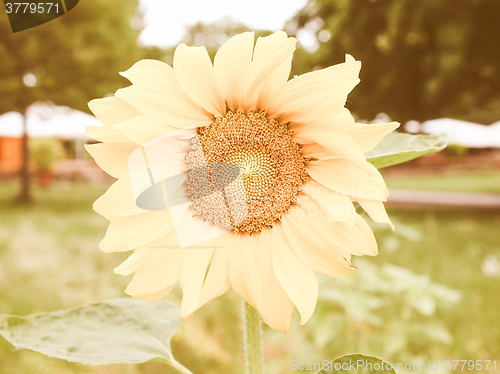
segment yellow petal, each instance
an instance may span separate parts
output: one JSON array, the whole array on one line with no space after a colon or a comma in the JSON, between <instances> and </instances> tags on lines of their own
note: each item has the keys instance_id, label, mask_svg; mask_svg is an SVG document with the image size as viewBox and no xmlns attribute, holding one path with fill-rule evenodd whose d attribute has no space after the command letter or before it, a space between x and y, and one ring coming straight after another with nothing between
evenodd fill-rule
<instances>
[{"instance_id":1,"label":"yellow petal","mask_svg":"<svg viewBox=\"0 0 500 374\"><path fill-rule=\"evenodd\" d=\"M180 274L182 265L185 263L186 255L179 250L155 248L155 255L149 255L147 264L149 267L145 270L138 270L125 290L126 293L135 297L136 295L157 293L175 286L179 281Z\"/></svg>"},{"instance_id":2,"label":"yellow petal","mask_svg":"<svg viewBox=\"0 0 500 374\"><path fill-rule=\"evenodd\" d=\"M210 58L205 47L189 47L184 44L180 44L175 51L173 63L175 75L179 83L183 89L191 98L195 102L207 111L215 116L222 117L226 112L224 99L221 94L220 90Z\"/></svg>"},{"instance_id":3,"label":"yellow petal","mask_svg":"<svg viewBox=\"0 0 500 374\"><path fill-rule=\"evenodd\" d=\"M136 248L133 253L120 265L114 269L114 273L126 276L138 272L147 272L155 269L160 266L167 265L172 265L168 272L163 274L179 273L185 256L188 252L179 248L177 238L174 230L170 230L169 232L159 238L144 246Z\"/></svg>"},{"instance_id":4,"label":"yellow petal","mask_svg":"<svg viewBox=\"0 0 500 374\"><path fill-rule=\"evenodd\" d=\"M88 126L85 128L86 132L87 136L88 136L99 141L105 141L105 139L117 134L108 127L96 126Z\"/></svg>"},{"instance_id":5,"label":"yellow petal","mask_svg":"<svg viewBox=\"0 0 500 374\"><path fill-rule=\"evenodd\" d=\"M273 229L273 266L276 276L284 290L296 306L301 316L301 325L305 324L314 312L316 306L318 295L318 284L314 272L304 266L302 262L296 256L283 232L282 226L275 226Z\"/></svg>"},{"instance_id":6,"label":"yellow petal","mask_svg":"<svg viewBox=\"0 0 500 374\"><path fill-rule=\"evenodd\" d=\"M237 294L243 298L251 305L259 311L264 308L262 276L261 269L259 269L261 251L259 247L259 236L254 236L246 238L239 235L234 235L227 237L231 244L225 244L226 247L231 247L233 251L231 255L230 261L229 278L231 285Z\"/></svg>"},{"instance_id":7,"label":"yellow petal","mask_svg":"<svg viewBox=\"0 0 500 374\"><path fill-rule=\"evenodd\" d=\"M377 169L367 162L368 166L371 170L371 174L368 174L356 167L353 163L343 159L334 159L330 160L310 161L306 166L307 171L312 178L324 186L339 193L353 197L368 200L387 201L388 191L384 181Z\"/></svg>"},{"instance_id":8,"label":"yellow petal","mask_svg":"<svg viewBox=\"0 0 500 374\"><path fill-rule=\"evenodd\" d=\"M301 262L308 268L331 277L343 277L356 271L356 269L350 265L350 252L342 248L335 244L335 239L328 230L329 228L326 221L316 218L312 219L303 211L301 207L293 207L289 213L283 216L283 230L295 253Z\"/></svg>"},{"instance_id":9,"label":"yellow petal","mask_svg":"<svg viewBox=\"0 0 500 374\"><path fill-rule=\"evenodd\" d=\"M352 229L338 222L332 222L328 224L328 231L335 244L357 256L361 256L365 255L374 256L378 255L378 249L375 237L371 229L364 219L361 216L357 215L355 225Z\"/></svg>"},{"instance_id":10,"label":"yellow petal","mask_svg":"<svg viewBox=\"0 0 500 374\"><path fill-rule=\"evenodd\" d=\"M318 160L322 160L335 159L339 158L339 156L334 154L333 152L320 145L316 143L308 143L310 144L305 144L301 146L301 150L303 157L308 158L314 158Z\"/></svg>"},{"instance_id":11,"label":"yellow petal","mask_svg":"<svg viewBox=\"0 0 500 374\"><path fill-rule=\"evenodd\" d=\"M201 288L202 288L208 266L212 259L215 249L213 248L199 248L195 247L189 249L181 271L180 282L183 292L183 296L180 311L181 317L185 318L199 307L201 296Z\"/></svg>"},{"instance_id":12,"label":"yellow petal","mask_svg":"<svg viewBox=\"0 0 500 374\"><path fill-rule=\"evenodd\" d=\"M118 97L131 104L143 113L159 122L167 124L169 126L177 128L200 127L208 125L212 122L212 118L202 108L183 100L182 96L177 95L175 91L166 90L156 91L139 86L134 85L119 90L114 94Z\"/></svg>"},{"instance_id":13,"label":"yellow petal","mask_svg":"<svg viewBox=\"0 0 500 374\"><path fill-rule=\"evenodd\" d=\"M172 286L161 291L155 293L145 294L137 294L133 296L134 298L144 300L150 302L155 302L161 299L169 294L175 287L175 285Z\"/></svg>"},{"instance_id":14,"label":"yellow petal","mask_svg":"<svg viewBox=\"0 0 500 374\"><path fill-rule=\"evenodd\" d=\"M173 68L169 65L161 61L150 59L144 59L137 62L130 68L124 72L119 73L135 85L151 87L155 89L160 88L167 90L172 85L178 85L175 79Z\"/></svg>"},{"instance_id":15,"label":"yellow petal","mask_svg":"<svg viewBox=\"0 0 500 374\"><path fill-rule=\"evenodd\" d=\"M232 248L220 246L221 241L217 239L217 247L203 286L200 299L200 305L203 305L209 301L225 293L230 288L229 275L229 267ZM225 235L233 235L229 233Z\"/></svg>"},{"instance_id":16,"label":"yellow petal","mask_svg":"<svg viewBox=\"0 0 500 374\"><path fill-rule=\"evenodd\" d=\"M252 62L244 78L243 93L239 101L239 109L246 111L258 109L267 110L267 99L280 89L286 82L290 73L291 61L297 42L295 38L288 38L285 32L277 32L269 36L258 38L255 47Z\"/></svg>"},{"instance_id":17,"label":"yellow petal","mask_svg":"<svg viewBox=\"0 0 500 374\"><path fill-rule=\"evenodd\" d=\"M169 132L176 130L176 128L168 125L163 121L156 120L150 117L142 115L139 115L126 122L114 126L113 128L135 143L142 145Z\"/></svg>"},{"instance_id":18,"label":"yellow petal","mask_svg":"<svg viewBox=\"0 0 500 374\"><path fill-rule=\"evenodd\" d=\"M238 110L238 101L241 96L242 82L242 78L246 73L250 65L252 58L254 43L254 32L245 32L231 38L219 48L214 60L214 67L216 79L220 84L221 93L231 110Z\"/></svg>"},{"instance_id":19,"label":"yellow petal","mask_svg":"<svg viewBox=\"0 0 500 374\"><path fill-rule=\"evenodd\" d=\"M315 202L315 204L308 203L306 199L299 194L299 203L306 212L309 209L313 214L319 210L322 212L328 221L339 221L347 223L349 226L353 226L355 222L356 211L350 198L340 193L330 190L322 185L313 180L303 185L302 189L309 199Z\"/></svg>"},{"instance_id":20,"label":"yellow petal","mask_svg":"<svg viewBox=\"0 0 500 374\"><path fill-rule=\"evenodd\" d=\"M346 128L346 132L351 136L363 152L367 152L377 146L383 138L400 126L399 122L390 122L392 123L376 124L364 124L356 123Z\"/></svg>"},{"instance_id":21,"label":"yellow petal","mask_svg":"<svg viewBox=\"0 0 500 374\"><path fill-rule=\"evenodd\" d=\"M296 142L308 144L309 143L314 142L319 144L330 151L335 155L350 160L357 166L366 172L370 173L371 171L370 165L367 161L363 153L352 137L332 127L324 126L294 125L289 127L294 131L293 138Z\"/></svg>"},{"instance_id":22,"label":"yellow petal","mask_svg":"<svg viewBox=\"0 0 500 374\"><path fill-rule=\"evenodd\" d=\"M229 278L234 291L258 311L263 321L275 330L287 333L289 329L294 305L275 276L272 264L272 253L273 249L272 238L272 230L267 229L259 234L251 237L258 240L257 246L254 240L240 239L235 235L232 236L233 240Z\"/></svg>"},{"instance_id":23,"label":"yellow petal","mask_svg":"<svg viewBox=\"0 0 500 374\"><path fill-rule=\"evenodd\" d=\"M344 107L348 94L359 82L358 76L361 65L359 61L356 61L352 58L346 58L346 62L323 69L298 76L292 79L276 94L272 103L268 109L270 115L278 118L284 122L297 122L306 121L317 113L327 108L336 107L339 111Z\"/></svg>"},{"instance_id":24,"label":"yellow petal","mask_svg":"<svg viewBox=\"0 0 500 374\"><path fill-rule=\"evenodd\" d=\"M86 126L86 133L89 137L101 142L110 143L118 143L129 142L129 139L121 134L114 128L116 125L112 127Z\"/></svg>"},{"instance_id":25,"label":"yellow petal","mask_svg":"<svg viewBox=\"0 0 500 374\"><path fill-rule=\"evenodd\" d=\"M101 242L99 248L105 252L122 252L143 246L154 241L163 236L173 229L173 225L169 211L148 211L138 215L114 218L110 223L105 236Z\"/></svg>"},{"instance_id":26,"label":"yellow petal","mask_svg":"<svg viewBox=\"0 0 500 374\"><path fill-rule=\"evenodd\" d=\"M140 111L120 98L114 97L109 97L90 101L88 105L93 114L100 120L103 125L111 127L115 124L125 122L134 117L140 114Z\"/></svg>"},{"instance_id":27,"label":"yellow petal","mask_svg":"<svg viewBox=\"0 0 500 374\"><path fill-rule=\"evenodd\" d=\"M175 287L179 281L180 274L182 265L185 263L186 255L179 250L155 248L154 256L150 254L147 264L148 268L144 270L137 270L132 280L127 287L125 291L129 295L133 296L145 294L154 294Z\"/></svg>"},{"instance_id":28,"label":"yellow petal","mask_svg":"<svg viewBox=\"0 0 500 374\"><path fill-rule=\"evenodd\" d=\"M106 143L102 143L90 145L85 145L85 148L89 154L93 157L96 163L108 174L115 178L128 178L129 169L128 168L128 159L130 155L138 146L132 142L108 142Z\"/></svg>"},{"instance_id":29,"label":"yellow petal","mask_svg":"<svg viewBox=\"0 0 500 374\"><path fill-rule=\"evenodd\" d=\"M388 215L382 202L378 201L366 200L358 199L357 201L361 206L369 215L375 222L382 223L388 223L393 230L395 229Z\"/></svg>"},{"instance_id":30,"label":"yellow petal","mask_svg":"<svg viewBox=\"0 0 500 374\"><path fill-rule=\"evenodd\" d=\"M128 179L119 179L100 197L94 202L93 207L95 211L109 220L115 217L121 217L139 214L146 212L146 210L139 208L137 205Z\"/></svg>"}]
</instances>

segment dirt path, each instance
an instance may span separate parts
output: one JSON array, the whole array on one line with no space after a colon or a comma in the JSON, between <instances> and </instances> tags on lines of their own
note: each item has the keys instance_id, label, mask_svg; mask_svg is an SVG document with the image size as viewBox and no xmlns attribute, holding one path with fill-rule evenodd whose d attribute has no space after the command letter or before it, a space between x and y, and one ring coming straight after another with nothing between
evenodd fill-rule
<instances>
[{"instance_id":1,"label":"dirt path","mask_svg":"<svg viewBox=\"0 0 500 374\"><path fill-rule=\"evenodd\" d=\"M500 209L500 194L463 193L436 191L423 191L407 190L391 189L388 200L388 205L399 206L403 205L447 207L479 208L490 209Z\"/></svg>"}]
</instances>

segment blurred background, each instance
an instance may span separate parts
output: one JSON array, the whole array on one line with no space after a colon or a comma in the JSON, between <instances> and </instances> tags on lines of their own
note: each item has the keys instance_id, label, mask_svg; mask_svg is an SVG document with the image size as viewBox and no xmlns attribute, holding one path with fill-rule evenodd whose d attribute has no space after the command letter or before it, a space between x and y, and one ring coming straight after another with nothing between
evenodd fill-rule
<instances>
[{"instance_id":1,"label":"blurred background","mask_svg":"<svg viewBox=\"0 0 500 374\"><path fill-rule=\"evenodd\" d=\"M261 36L282 29L299 39L292 76L342 62L347 52L362 61L361 82L350 95L347 105L360 122L382 122L392 119L402 123L401 131L413 133L448 134L449 146L440 153L381 170L392 193L387 206L397 231L373 224L380 247L379 257L354 259L360 271L344 279L320 278L321 292L317 310L308 324L299 328L297 317L288 336L265 328L264 354L271 373L290 373L290 360L313 362L355 352L376 355L392 363L462 360L497 360L496 372L500 372L500 121L500 0L363 0L226 1L84 0L66 15L38 27L12 34L6 13L0 8L0 227L0 313L27 315L122 296L129 279L111 273L127 254L103 254L97 249L108 222L92 211L92 203L114 180L100 171L82 148L90 139L85 135L84 126L97 123L85 104L91 99L108 95L129 82L117 74L141 58L152 58L171 63L175 46L180 42L207 46L211 56L229 36L251 29ZM195 373L242 373L242 362L239 301L231 291L185 320L173 342L174 355ZM169 373L160 363L90 367L47 358L37 353L15 350L0 337L0 374L51 373ZM177 290L168 298L178 302L181 293Z\"/></svg>"}]
</instances>

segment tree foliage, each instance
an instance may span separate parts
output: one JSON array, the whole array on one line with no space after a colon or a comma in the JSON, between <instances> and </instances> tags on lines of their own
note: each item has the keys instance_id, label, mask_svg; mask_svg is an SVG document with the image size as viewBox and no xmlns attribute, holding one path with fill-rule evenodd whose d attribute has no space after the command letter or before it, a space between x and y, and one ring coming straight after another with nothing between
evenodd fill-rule
<instances>
[{"instance_id":1,"label":"tree foliage","mask_svg":"<svg viewBox=\"0 0 500 374\"><path fill-rule=\"evenodd\" d=\"M48 101L87 111L87 103L90 99L104 95L114 91L126 81L116 73L129 68L144 52L136 42L140 31L140 18L137 12L137 0L94 0L80 2L77 6L65 15L42 25L16 33L12 33L6 14L0 15L0 79L0 94L2 98L0 102L0 114L12 110L22 111L30 104L36 101ZM27 87L23 79L27 74L36 77L36 84L32 87ZM132 22L136 23L137 27L131 27Z\"/></svg>"},{"instance_id":2,"label":"tree foliage","mask_svg":"<svg viewBox=\"0 0 500 374\"><path fill-rule=\"evenodd\" d=\"M361 82L350 97L352 101L351 109L361 117L371 120L381 109L400 121L419 120L448 116L488 123L498 120L500 116L500 48L495 47L500 36L500 0L418 0L309 0L307 4L288 25L288 31L293 34L305 30L313 31L319 43L319 48L309 59L309 64L301 62L295 66L322 67L343 61L346 52L362 61Z\"/></svg>"},{"instance_id":3,"label":"tree foliage","mask_svg":"<svg viewBox=\"0 0 500 374\"><path fill-rule=\"evenodd\" d=\"M42 25L12 34L6 13L0 16L0 83L0 114L9 111L18 111L25 115L28 106L37 101L50 101L58 105L66 105L75 109L88 110L87 103L91 99L105 95L124 85L125 80L116 73L130 67L136 60L145 55L145 50L136 43L141 27L141 20L137 12L137 0L94 0L84 1L65 15ZM23 165L21 172L21 191L20 198L23 202L31 200L26 121L24 121L24 132L22 145ZM137 27L132 27L134 21Z\"/></svg>"}]
</instances>

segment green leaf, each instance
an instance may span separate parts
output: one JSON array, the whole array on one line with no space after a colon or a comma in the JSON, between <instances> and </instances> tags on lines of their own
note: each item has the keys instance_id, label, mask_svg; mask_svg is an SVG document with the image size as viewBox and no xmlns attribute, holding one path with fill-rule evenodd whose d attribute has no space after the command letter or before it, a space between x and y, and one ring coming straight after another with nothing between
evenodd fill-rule
<instances>
[{"instance_id":1,"label":"green leaf","mask_svg":"<svg viewBox=\"0 0 500 374\"><path fill-rule=\"evenodd\" d=\"M104 301L100 303L47 313L33 314L25 317L13 315L0 314L0 334L17 348L23 348L39 352L47 356L90 365L125 364L141 363L157 358L176 364L171 352L170 341L180 322L178 309L176 305L166 301L151 303L130 298L122 298Z\"/></svg>"},{"instance_id":2,"label":"green leaf","mask_svg":"<svg viewBox=\"0 0 500 374\"><path fill-rule=\"evenodd\" d=\"M391 374L397 374L391 364L388 363L377 357L360 354L350 354L338 358L328 363L328 368L324 367L315 374L342 374L346 373L367 374L380 374L384 373Z\"/></svg>"},{"instance_id":3,"label":"green leaf","mask_svg":"<svg viewBox=\"0 0 500 374\"><path fill-rule=\"evenodd\" d=\"M396 132L392 132L382 140L377 147L365 154L367 160L379 169L389 166L399 164L417 158L426 154L438 152L446 147L447 143L447 135L434 136L426 135L414 135Z\"/></svg>"}]
</instances>

